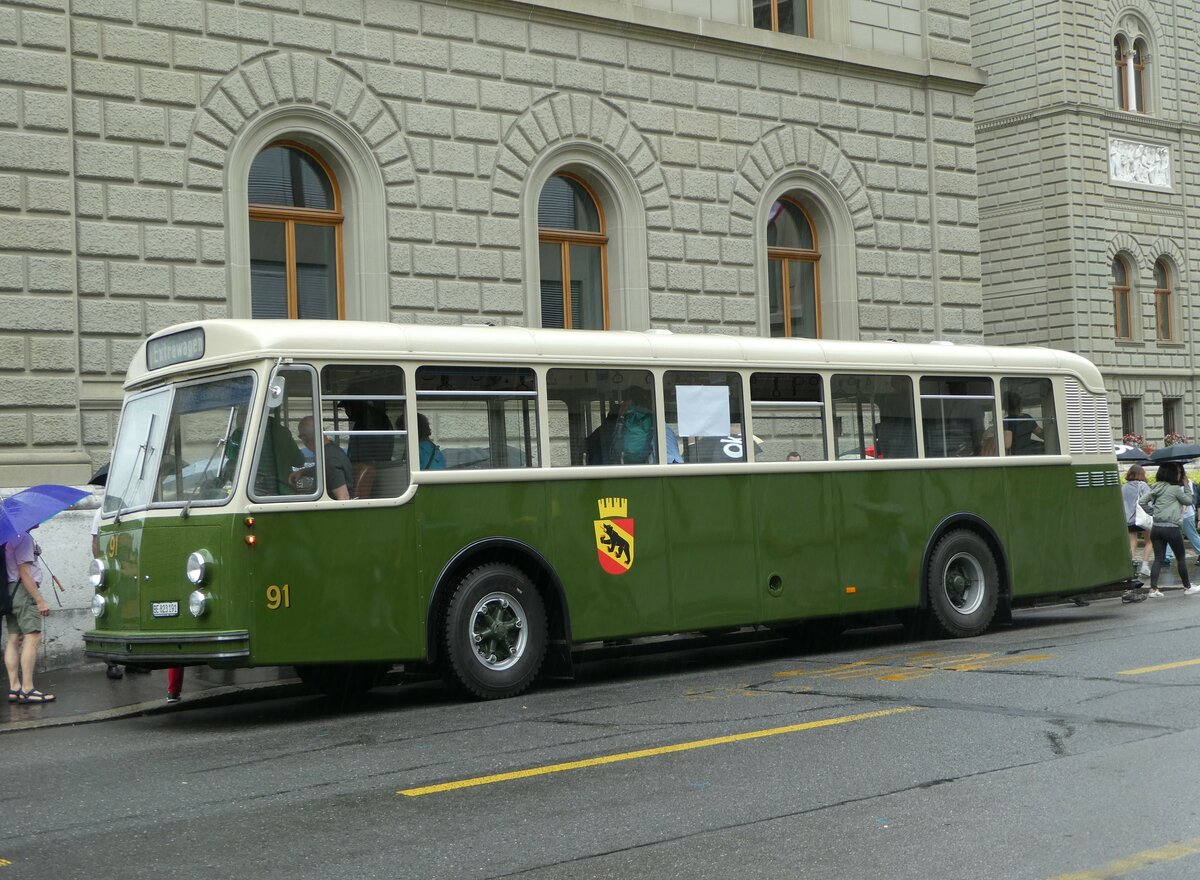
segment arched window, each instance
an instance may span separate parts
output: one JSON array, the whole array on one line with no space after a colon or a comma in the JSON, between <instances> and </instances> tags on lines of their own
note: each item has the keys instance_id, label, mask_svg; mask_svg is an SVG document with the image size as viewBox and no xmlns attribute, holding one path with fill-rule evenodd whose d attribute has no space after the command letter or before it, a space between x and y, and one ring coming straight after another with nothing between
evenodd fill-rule
<instances>
[{"instance_id":1,"label":"arched window","mask_svg":"<svg viewBox=\"0 0 1200 880\"><path fill-rule=\"evenodd\" d=\"M1118 339L1132 339L1132 326L1130 272L1124 259L1118 256L1114 259L1112 264L1115 323L1115 334Z\"/></svg>"},{"instance_id":2,"label":"arched window","mask_svg":"<svg viewBox=\"0 0 1200 880\"><path fill-rule=\"evenodd\" d=\"M540 193L538 205L538 231L540 274L541 320L543 327L578 329L609 329L607 277L607 240L603 212L598 201L588 186L580 178L561 173L549 178Z\"/></svg>"},{"instance_id":3,"label":"arched window","mask_svg":"<svg viewBox=\"0 0 1200 880\"><path fill-rule=\"evenodd\" d=\"M267 146L254 159L248 176L249 228L251 281L251 313L254 318L318 318L335 319L344 317L342 236L343 218L338 188L333 174L319 155L296 143L277 141Z\"/></svg>"},{"instance_id":4,"label":"arched window","mask_svg":"<svg viewBox=\"0 0 1200 880\"><path fill-rule=\"evenodd\" d=\"M1146 67L1149 61L1150 55L1147 41L1143 38L1119 35L1113 40L1114 54L1115 95L1118 108L1126 111L1144 113L1148 112L1148 99L1146 81ZM1136 31L1140 27L1137 21L1131 18L1124 21L1123 25Z\"/></svg>"},{"instance_id":5,"label":"arched window","mask_svg":"<svg viewBox=\"0 0 1200 880\"><path fill-rule=\"evenodd\" d=\"M1171 274L1168 266L1163 259L1156 261L1154 269L1155 281L1155 307L1157 338L1161 340L1171 340L1173 336Z\"/></svg>"},{"instance_id":6,"label":"arched window","mask_svg":"<svg viewBox=\"0 0 1200 880\"><path fill-rule=\"evenodd\" d=\"M802 36L812 36L812 19L811 0L753 0L753 26L757 28Z\"/></svg>"},{"instance_id":7,"label":"arched window","mask_svg":"<svg viewBox=\"0 0 1200 880\"><path fill-rule=\"evenodd\" d=\"M770 335L774 337L796 337L819 338L821 334L819 250L815 228L807 212L794 199L783 197L772 205L767 222L768 300Z\"/></svg>"}]
</instances>

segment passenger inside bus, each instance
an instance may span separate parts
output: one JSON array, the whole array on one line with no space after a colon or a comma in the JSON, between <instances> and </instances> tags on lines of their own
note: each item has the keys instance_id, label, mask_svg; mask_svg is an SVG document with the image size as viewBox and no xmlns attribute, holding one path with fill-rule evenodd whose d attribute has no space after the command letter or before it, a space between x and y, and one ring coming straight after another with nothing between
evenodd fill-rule
<instances>
[{"instance_id":1,"label":"passenger inside bus","mask_svg":"<svg viewBox=\"0 0 1200 880\"><path fill-rule=\"evenodd\" d=\"M440 470L446 468L446 460L439 446L433 442L430 423L426 415L422 413L417 413L419 448L419 466L421 470Z\"/></svg>"},{"instance_id":2,"label":"passenger inside bus","mask_svg":"<svg viewBox=\"0 0 1200 880\"><path fill-rule=\"evenodd\" d=\"M1045 446L1039 423L1033 417L1022 410L1022 398L1016 391L1008 391L1004 396L1005 411L1004 424L1004 436L1006 451L1008 455L1039 455L1044 452Z\"/></svg>"},{"instance_id":3,"label":"passenger inside bus","mask_svg":"<svg viewBox=\"0 0 1200 880\"><path fill-rule=\"evenodd\" d=\"M325 476L326 488L330 496L338 500L349 500L351 496L351 488L354 484L354 475L350 460L343 450L322 434L325 465ZM315 452L315 424L312 416L304 416L298 423L297 432L304 446ZM301 468L291 475L290 480L300 491L305 491L304 487L311 489L315 464L310 464Z\"/></svg>"}]
</instances>

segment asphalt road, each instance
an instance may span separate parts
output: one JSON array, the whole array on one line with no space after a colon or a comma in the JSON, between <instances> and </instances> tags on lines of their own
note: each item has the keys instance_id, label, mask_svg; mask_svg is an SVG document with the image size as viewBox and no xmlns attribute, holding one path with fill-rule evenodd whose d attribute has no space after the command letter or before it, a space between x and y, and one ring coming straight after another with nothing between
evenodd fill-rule
<instances>
[{"instance_id":1,"label":"asphalt road","mask_svg":"<svg viewBox=\"0 0 1200 880\"><path fill-rule=\"evenodd\" d=\"M974 880L1069 880L1193 878L1200 876L1200 599L1173 593L1131 606L1112 599L1018 613L1014 625L968 641L910 641L893 629L846 636L818 654L779 640L674 652L638 652L585 662L574 684L545 684L521 698L491 703L456 702L433 682L382 689L353 713L337 713L316 697L266 700L0 736L4 782L0 782L0 880L95 878L635 878L970 878Z\"/></svg>"}]
</instances>

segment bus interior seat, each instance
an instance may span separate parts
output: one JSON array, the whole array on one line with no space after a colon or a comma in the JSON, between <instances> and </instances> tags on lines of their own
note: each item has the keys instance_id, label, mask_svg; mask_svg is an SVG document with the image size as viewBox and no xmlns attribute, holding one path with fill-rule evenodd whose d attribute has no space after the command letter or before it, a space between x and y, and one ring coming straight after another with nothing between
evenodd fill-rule
<instances>
[{"instance_id":1,"label":"bus interior seat","mask_svg":"<svg viewBox=\"0 0 1200 880\"><path fill-rule=\"evenodd\" d=\"M403 494L411 480L406 461L392 461L377 464L375 471L371 497L378 498L396 498Z\"/></svg>"},{"instance_id":2,"label":"bus interior seat","mask_svg":"<svg viewBox=\"0 0 1200 880\"><path fill-rule=\"evenodd\" d=\"M875 426L876 445L876 458L916 458L915 437L913 420L908 417L884 417Z\"/></svg>"},{"instance_id":3,"label":"bus interior seat","mask_svg":"<svg viewBox=\"0 0 1200 880\"><path fill-rule=\"evenodd\" d=\"M368 463L358 463L353 465L354 487L353 498L368 498L372 497L376 473L375 465Z\"/></svg>"}]
</instances>

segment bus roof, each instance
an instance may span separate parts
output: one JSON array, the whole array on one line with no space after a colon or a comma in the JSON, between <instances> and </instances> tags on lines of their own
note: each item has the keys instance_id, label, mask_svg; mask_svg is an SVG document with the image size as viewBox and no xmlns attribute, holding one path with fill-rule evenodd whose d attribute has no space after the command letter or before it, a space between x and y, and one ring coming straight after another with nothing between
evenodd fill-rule
<instances>
[{"instance_id":1,"label":"bus roof","mask_svg":"<svg viewBox=\"0 0 1200 880\"><path fill-rule=\"evenodd\" d=\"M175 325L153 334L139 349L127 373L126 389L176 374L265 358L361 359L416 358L435 361L542 360L550 362L661 366L801 369L969 370L973 372L1071 373L1092 393L1104 393L1100 371L1084 357L1055 349L940 343L919 344L811 339L788 339L708 334L678 334L667 331L600 331L537 329L515 326L494 327L483 325L441 326L353 321L222 319ZM156 340L197 327L203 329L203 354L151 371L147 362L147 346Z\"/></svg>"}]
</instances>

